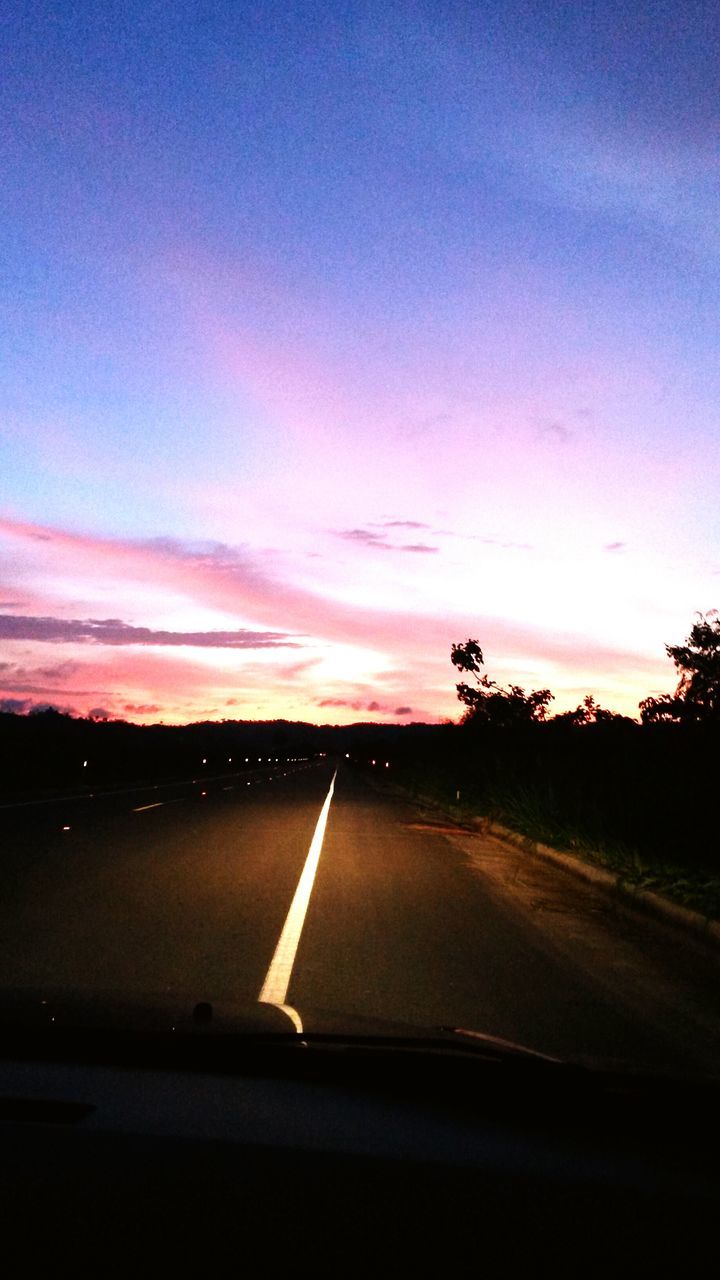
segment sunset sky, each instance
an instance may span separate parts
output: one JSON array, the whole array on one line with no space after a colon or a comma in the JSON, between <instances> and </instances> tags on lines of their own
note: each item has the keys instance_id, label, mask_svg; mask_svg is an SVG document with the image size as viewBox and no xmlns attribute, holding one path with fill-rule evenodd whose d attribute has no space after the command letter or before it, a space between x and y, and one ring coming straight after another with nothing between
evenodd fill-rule
<instances>
[{"instance_id":1,"label":"sunset sky","mask_svg":"<svg viewBox=\"0 0 720 1280\"><path fill-rule=\"evenodd\" d=\"M560 711L592 692L603 705L636 715L638 699L675 685L664 645L685 637L695 614L720 604L720 156L720 7L712 0L612 0L574 4L471 0L298 2L6 2L2 13L0 261L0 707L25 711L42 703L140 721L281 717L322 722L435 720L458 714L450 642L478 637L491 675L529 687L550 686Z\"/></svg>"}]
</instances>

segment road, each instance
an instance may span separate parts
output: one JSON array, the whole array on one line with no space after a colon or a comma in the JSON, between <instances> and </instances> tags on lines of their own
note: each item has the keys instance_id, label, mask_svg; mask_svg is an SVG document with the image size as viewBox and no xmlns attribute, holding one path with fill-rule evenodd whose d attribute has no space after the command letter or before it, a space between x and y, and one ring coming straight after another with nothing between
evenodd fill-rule
<instances>
[{"instance_id":1,"label":"road","mask_svg":"<svg viewBox=\"0 0 720 1280\"><path fill-rule=\"evenodd\" d=\"M419 1024L473 1028L562 1056L720 1073L720 957L660 924L622 910L596 888L495 839L447 828L370 783L345 762L318 760L289 763L215 780L1 810L0 985L146 993L177 992L196 1000L253 1002L280 971L272 965L294 901L285 950L286 1003L299 1009L328 1010ZM314 838L315 876L305 871L305 900L298 904L298 889ZM323 808L328 825L316 835Z\"/></svg>"}]
</instances>

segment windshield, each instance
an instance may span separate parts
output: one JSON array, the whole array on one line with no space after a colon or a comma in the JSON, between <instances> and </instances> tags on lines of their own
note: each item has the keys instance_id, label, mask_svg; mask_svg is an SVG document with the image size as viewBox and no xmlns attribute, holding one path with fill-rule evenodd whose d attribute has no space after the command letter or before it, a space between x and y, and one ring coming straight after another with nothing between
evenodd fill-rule
<instances>
[{"instance_id":1,"label":"windshield","mask_svg":"<svg viewBox=\"0 0 720 1280\"><path fill-rule=\"evenodd\" d=\"M139 1012L166 998L182 1010L275 1007L286 1030L375 1028L468 1029L566 1060L715 1075L719 1068L720 877L714 800L720 732L717 291L717 5L669 3L338 3L9 3L3 17L2 377L0 381L0 832L0 989L36 1000L96 1000L99 1021L117 999Z\"/></svg>"}]
</instances>

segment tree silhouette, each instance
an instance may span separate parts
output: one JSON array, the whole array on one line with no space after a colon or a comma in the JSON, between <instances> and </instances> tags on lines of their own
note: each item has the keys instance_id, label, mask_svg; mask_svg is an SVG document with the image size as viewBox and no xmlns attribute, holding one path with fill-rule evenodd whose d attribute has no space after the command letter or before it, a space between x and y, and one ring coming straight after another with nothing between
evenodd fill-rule
<instances>
[{"instance_id":1,"label":"tree silhouette","mask_svg":"<svg viewBox=\"0 0 720 1280\"><path fill-rule=\"evenodd\" d=\"M458 698L468 708L463 717L464 724L477 724L484 723L509 727L544 720L547 707L553 696L549 689L535 690L526 694L522 687L513 684L504 689L480 670L484 663L483 652L477 640L469 638L464 644L454 643L451 648L451 663L462 673L471 674L475 680L474 686L462 681L456 685Z\"/></svg>"},{"instance_id":2,"label":"tree silhouette","mask_svg":"<svg viewBox=\"0 0 720 1280\"><path fill-rule=\"evenodd\" d=\"M605 725L610 724L616 726L636 723L629 717L609 710L598 705L592 695L586 695L582 703L574 709L559 713L552 717L552 724L557 726L564 725L573 728L588 725Z\"/></svg>"},{"instance_id":3,"label":"tree silhouette","mask_svg":"<svg viewBox=\"0 0 720 1280\"><path fill-rule=\"evenodd\" d=\"M691 718L687 713L688 709L683 699L668 694L655 697L649 696L640 702L639 707L641 718L643 724L658 723L680 723Z\"/></svg>"},{"instance_id":4,"label":"tree silhouette","mask_svg":"<svg viewBox=\"0 0 720 1280\"><path fill-rule=\"evenodd\" d=\"M705 615L699 614L684 644L666 646L666 651L675 664L680 676L675 694L648 698L639 704L643 722L694 722L720 719L720 618L716 609Z\"/></svg>"}]
</instances>

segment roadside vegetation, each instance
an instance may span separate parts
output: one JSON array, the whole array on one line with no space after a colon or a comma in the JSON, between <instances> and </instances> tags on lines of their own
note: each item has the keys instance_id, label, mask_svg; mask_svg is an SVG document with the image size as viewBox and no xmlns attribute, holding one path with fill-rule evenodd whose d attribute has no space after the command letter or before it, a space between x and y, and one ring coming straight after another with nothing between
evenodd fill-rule
<instances>
[{"instance_id":1,"label":"roadside vegetation","mask_svg":"<svg viewBox=\"0 0 720 1280\"><path fill-rule=\"evenodd\" d=\"M398 765L394 778L415 794L435 802L461 820L484 815L530 837L615 870L628 884L653 889L714 918L720 918L720 828L717 803L720 756L720 619L713 613L699 616L684 644L666 646L679 676L675 693L641 701L639 721L602 709L589 696L574 710L550 716L551 693L547 688L527 693L519 686L500 687L485 673L482 649L476 639L452 646L451 661L463 677L456 688L465 711L460 725L449 727L442 746L421 744Z\"/></svg>"}]
</instances>

